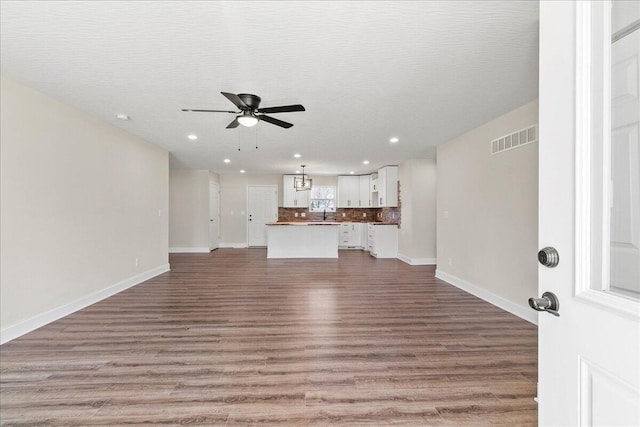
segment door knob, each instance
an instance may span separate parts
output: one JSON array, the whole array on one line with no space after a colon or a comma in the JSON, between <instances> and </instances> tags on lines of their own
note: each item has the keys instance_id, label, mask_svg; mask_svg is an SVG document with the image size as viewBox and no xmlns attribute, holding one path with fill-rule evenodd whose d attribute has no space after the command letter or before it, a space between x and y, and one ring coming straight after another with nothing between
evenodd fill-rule
<instances>
[{"instance_id":1,"label":"door knob","mask_svg":"<svg viewBox=\"0 0 640 427\"><path fill-rule=\"evenodd\" d=\"M529 298L528 302L529 302L530 307L537 311L544 311L549 313L559 318L559 302L557 297L551 292L544 292L541 298Z\"/></svg>"}]
</instances>

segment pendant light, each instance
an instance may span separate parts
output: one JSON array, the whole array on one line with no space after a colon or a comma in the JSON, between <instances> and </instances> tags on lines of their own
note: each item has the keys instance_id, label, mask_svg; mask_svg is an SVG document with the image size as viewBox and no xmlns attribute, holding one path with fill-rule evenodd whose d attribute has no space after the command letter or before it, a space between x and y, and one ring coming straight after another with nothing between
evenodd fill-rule
<instances>
[{"instance_id":1,"label":"pendant light","mask_svg":"<svg viewBox=\"0 0 640 427\"><path fill-rule=\"evenodd\" d=\"M312 184L312 180L307 178L306 180L305 177L304 169L307 165L301 165L302 169L302 175L303 176L299 177L298 176L294 177L294 188L298 191L307 191L311 190Z\"/></svg>"}]
</instances>

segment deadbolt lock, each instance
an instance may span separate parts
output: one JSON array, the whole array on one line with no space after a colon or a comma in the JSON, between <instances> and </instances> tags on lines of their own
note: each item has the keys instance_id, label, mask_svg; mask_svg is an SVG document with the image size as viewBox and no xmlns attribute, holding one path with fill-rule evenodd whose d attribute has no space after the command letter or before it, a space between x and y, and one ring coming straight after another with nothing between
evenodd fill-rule
<instances>
[{"instance_id":1,"label":"deadbolt lock","mask_svg":"<svg viewBox=\"0 0 640 427\"><path fill-rule=\"evenodd\" d=\"M537 256L539 262L543 265L547 267L552 268L558 265L559 261L559 255L556 249L552 247L545 247L538 252Z\"/></svg>"}]
</instances>

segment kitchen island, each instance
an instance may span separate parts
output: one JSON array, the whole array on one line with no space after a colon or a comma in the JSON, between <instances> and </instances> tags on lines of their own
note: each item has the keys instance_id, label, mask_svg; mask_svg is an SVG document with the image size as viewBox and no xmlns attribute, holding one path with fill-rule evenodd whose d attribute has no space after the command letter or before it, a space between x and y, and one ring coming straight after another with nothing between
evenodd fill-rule
<instances>
[{"instance_id":1,"label":"kitchen island","mask_svg":"<svg viewBox=\"0 0 640 427\"><path fill-rule=\"evenodd\" d=\"M330 222L323 221L321 222L275 222L267 223L267 258L338 258L339 223L334 221Z\"/></svg>"}]
</instances>

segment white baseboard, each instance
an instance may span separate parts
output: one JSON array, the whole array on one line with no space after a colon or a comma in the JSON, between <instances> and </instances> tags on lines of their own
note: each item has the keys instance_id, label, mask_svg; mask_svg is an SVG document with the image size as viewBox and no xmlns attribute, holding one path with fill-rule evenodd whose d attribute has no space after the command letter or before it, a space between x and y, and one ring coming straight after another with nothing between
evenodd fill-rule
<instances>
[{"instance_id":1,"label":"white baseboard","mask_svg":"<svg viewBox=\"0 0 640 427\"><path fill-rule=\"evenodd\" d=\"M397 258L406 263L410 265L436 265L436 258L412 258L402 254L398 253Z\"/></svg>"},{"instance_id":2,"label":"white baseboard","mask_svg":"<svg viewBox=\"0 0 640 427\"><path fill-rule=\"evenodd\" d=\"M464 280L436 268L435 277L440 279L488 302L535 325L538 325L538 313L532 310L527 306L517 304L493 293Z\"/></svg>"},{"instance_id":3,"label":"white baseboard","mask_svg":"<svg viewBox=\"0 0 640 427\"><path fill-rule=\"evenodd\" d=\"M0 331L0 344L3 344L75 312L143 282L170 270L170 264L165 264L131 277L104 289L97 291L68 303L5 328Z\"/></svg>"},{"instance_id":4,"label":"white baseboard","mask_svg":"<svg viewBox=\"0 0 640 427\"><path fill-rule=\"evenodd\" d=\"M209 253L210 249L207 247L187 247L189 248L181 247L170 247L169 249L169 253Z\"/></svg>"},{"instance_id":5,"label":"white baseboard","mask_svg":"<svg viewBox=\"0 0 640 427\"><path fill-rule=\"evenodd\" d=\"M247 248L249 244L245 243L219 243L219 248Z\"/></svg>"}]
</instances>

